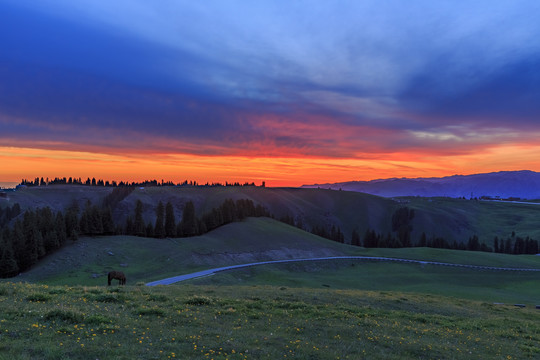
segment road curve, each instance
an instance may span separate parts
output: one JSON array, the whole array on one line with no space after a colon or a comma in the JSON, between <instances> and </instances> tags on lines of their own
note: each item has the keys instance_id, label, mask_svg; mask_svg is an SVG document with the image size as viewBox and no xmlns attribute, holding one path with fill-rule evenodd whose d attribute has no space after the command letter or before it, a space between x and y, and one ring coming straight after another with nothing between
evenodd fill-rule
<instances>
[{"instance_id":1,"label":"road curve","mask_svg":"<svg viewBox=\"0 0 540 360\"><path fill-rule=\"evenodd\" d=\"M468 268L480 270L513 271L517 271L540 272L540 269L528 268L516 268L496 267L473 265L448 263L431 261L427 261L406 259L385 257L355 256L338 256L334 257L321 257L313 258L293 259L266 261L243 264L222 267L210 269L188 274L181 275L147 283L146 286L168 285L187 280L213 275L219 272L227 271L237 269L262 265L286 263L297 262L334 260L361 260L384 261L390 261L408 263L412 263L424 265L432 265L458 267Z\"/></svg>"}]
</instances>

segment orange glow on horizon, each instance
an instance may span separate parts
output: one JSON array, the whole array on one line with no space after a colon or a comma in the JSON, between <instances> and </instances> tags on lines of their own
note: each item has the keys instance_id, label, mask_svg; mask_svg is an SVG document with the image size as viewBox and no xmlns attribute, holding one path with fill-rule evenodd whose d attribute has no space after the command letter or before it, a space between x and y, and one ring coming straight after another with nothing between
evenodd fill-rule
<instances>
[{"instance_id":1,"label":"orange glow on horizon","mask_svg":"<svg viewBox=\"0 0 540 360\"><path fill-rule=\"evenodd\" d=\"M540 171L538 156L540 152L540 145L502 145L472 154L440 156L428 153L408 152L385 154L356 154L356 158L284 157L201 156L188 154L152 154L124 155L56 150L49 150L15 147L0 147L0 183L18 183L24 178L32 181L35 177L53 178L58 177L93 178L114 181L124 181L163 180L177 183L187 180L194 180L201 184L216 182L254 182L258 185L265 181L267 186L277 187L284 186L296 187L305 184L317 184L399 177L439 177L460 174L464 175L478 173L508 170L527 170Z\"/></svg>"}]
</instances>

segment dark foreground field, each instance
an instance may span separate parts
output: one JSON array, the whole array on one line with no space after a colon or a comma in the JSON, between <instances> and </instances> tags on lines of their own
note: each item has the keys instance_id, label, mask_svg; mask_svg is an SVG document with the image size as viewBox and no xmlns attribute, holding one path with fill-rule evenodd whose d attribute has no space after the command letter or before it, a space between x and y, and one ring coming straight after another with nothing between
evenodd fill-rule
<instances>
[{"instance_id":1,"label":"dark foreground field","mask_svg":"<svg viewBox=\"0 0 540 360\"><path fill-rule=\"evenodd\" d=\"M265 286L197 286L189 285L162 287L130 286L120 288L51 286L0 282L0 359L276 359L282 358L313 359L513 359L539 358L540 354L540 312L532 308L519 308L438 296L396 292L294 288Z\"/></svg>"}]
</instances>

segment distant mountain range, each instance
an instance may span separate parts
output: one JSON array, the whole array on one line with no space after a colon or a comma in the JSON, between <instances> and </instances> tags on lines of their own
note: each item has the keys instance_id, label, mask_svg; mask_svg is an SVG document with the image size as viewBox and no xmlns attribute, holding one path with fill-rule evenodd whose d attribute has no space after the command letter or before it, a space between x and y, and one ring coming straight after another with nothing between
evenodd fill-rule
<instances>
[{"instance_id":1,"label":"distant mountain range","mask_svg":"<svg viewBox=\"0 0 540 360\"><path fill-rule=\"evenodd\" d=\"M356 181L328 184L303 185L302 188L322 188L339 189L366 193L385 197L406 196L412 196L433 197L438 196L471 198L484 196L505 198L540 199L540 173L532 171L524 170L522 171L507 171L469 175L457 175L439 178L395 178L366 181Z\"/></svg>"}]
</instances>

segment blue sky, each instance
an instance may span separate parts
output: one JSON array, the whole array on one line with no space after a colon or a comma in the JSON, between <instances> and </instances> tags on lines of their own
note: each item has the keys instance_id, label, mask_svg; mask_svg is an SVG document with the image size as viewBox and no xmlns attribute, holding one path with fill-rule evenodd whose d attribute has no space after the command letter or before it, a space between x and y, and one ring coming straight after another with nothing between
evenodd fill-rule
<instances>
[{"instance_id":1,"label":"blue sky","mask_svg":"<svg viewBox=\"0 0 540 360\"><path fill-rule=\"evenodd\" d=\"M213 156L285 157L343 159L366 159L392 161L397 154L438 154L443 163L445 157L483 152L498 146L529 147L540 134L540 3L536 1L182 1L17 1L0 1L0 146L61 150L97 151L108 154L151 154L168 153ZM426 168L442 170L439 165L426 164ZM498 167L490 159L489 170ZM516 168L521 164L517 153Z\"/></svg>"}]
</instances>

